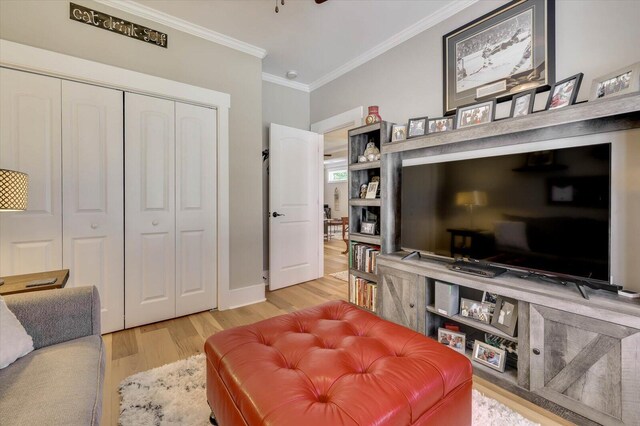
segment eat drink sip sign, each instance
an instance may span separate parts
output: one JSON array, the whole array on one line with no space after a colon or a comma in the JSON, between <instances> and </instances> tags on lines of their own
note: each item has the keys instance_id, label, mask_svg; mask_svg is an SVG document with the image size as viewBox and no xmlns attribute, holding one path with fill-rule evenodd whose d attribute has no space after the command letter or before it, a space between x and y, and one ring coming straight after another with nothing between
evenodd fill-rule
<instances>
[{"instance_id":1,"label":"eat drink sip sign","mask_svg":"<svg viewBox=\"0 0 640 426\"><path fill-rule=\"evenodd\" d=\"M70 19L113 32L142 41L166 48L168 44L168 38L167 34L100 12L70 2Z\"/></svg>"}]
</instances>

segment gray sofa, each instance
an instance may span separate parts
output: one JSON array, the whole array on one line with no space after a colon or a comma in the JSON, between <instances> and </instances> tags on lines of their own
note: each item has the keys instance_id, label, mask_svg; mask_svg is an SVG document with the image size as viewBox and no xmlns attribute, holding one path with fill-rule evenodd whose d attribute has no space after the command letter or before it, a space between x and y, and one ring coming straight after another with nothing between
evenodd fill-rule
<instances>
[{"instance_id":1,"label":"gray sofa","mask_svg":"<svg viewBox=\"0 0 640 426\"><path fill-rule=\"evenodd\" d=\"M100 333L100 305L98 292L95 287L80 287L27 293L5 296L6 303L33 339L35 350L0 371L0 422L4 426L36 425L40 424L77 426L99 425L101 420L102 400L105 360L105 349Z\"/></svg>"}]
</instances>

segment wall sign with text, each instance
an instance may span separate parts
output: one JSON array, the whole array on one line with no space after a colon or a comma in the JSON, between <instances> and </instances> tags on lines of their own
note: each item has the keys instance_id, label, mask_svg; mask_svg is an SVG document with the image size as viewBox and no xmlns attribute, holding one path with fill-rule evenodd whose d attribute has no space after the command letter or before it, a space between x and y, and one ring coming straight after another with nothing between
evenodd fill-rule
<instances>
[{"instance_id":1,"label":"wall sign with text","mask_svg":"<svg viewBox=\"0 0 640 426\"><path fill-rule=\"evenodd\" d=\"M168 44L168 35L164 33L100 12L70 2L70 19L113 32L145 42L154 44L162 47L167 48Z\"/></svg>"}]
</instances>

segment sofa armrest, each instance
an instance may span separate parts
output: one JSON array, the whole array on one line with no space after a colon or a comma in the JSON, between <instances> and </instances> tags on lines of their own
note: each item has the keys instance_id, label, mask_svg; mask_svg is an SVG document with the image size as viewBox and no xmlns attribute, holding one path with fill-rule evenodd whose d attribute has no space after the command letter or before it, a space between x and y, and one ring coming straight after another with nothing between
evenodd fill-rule
<instances>
[{"instance_id":1,"label":"sofa armrest","mask_svg":"<svg viewBox=\"0 0 640 426\"><path fill-rule=\"evenodd\" d=\"M100 336L100 304L98 290L94 287L77 287L40 291L4 296L7 305L24 327L26 331L33 339L35 349L59 343L94 334Z\"/></svg>"}]
</instances>

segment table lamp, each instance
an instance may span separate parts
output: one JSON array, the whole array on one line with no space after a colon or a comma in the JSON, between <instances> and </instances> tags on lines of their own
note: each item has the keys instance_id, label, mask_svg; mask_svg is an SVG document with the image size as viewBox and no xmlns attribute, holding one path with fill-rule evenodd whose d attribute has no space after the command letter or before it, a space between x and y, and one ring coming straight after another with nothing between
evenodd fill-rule
<instances>
[{"instance_id":1,"label":"table lamp","mask_svg":"<svg viewBox=\"0 0 640 426\"><path fill-rule=\"evenodd\" d=\"M28 193L28 175L24 173L16 171L4 169L0 169L0 211L7 211L12 212L19 211L23 211L27 209ZM4 280L0 279L0 285L4 284Z\"/></svg>"},{"instance_id":2,"label":"table lamp","mask_svg":"<svg viewBox=\"0 0 640 426\"><path fill-rule=\"evenodd\" d=\"M470 225L469 229L473 229L473 208L477 206L487 206L487 193L483 191L466 191L456 193L456 205L461 206L467 207L469 211L469 215Z\"/></svg>"}]
</instances>

